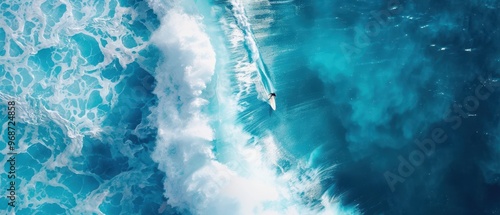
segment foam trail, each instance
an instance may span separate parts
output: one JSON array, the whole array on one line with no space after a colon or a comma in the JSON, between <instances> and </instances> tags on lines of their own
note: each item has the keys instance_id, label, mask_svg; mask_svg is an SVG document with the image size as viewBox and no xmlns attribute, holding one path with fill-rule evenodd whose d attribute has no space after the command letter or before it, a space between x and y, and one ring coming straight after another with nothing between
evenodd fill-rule
<instances>
[{"instance_id":1,"label":"foam trail","mask_svg":"<svg viewBox=\"0 0 500 215\"><path fill-rule=\"evenodd\" d=\"M256 63L259 77L260 83L264 88L265 92L259 92L259 97L267 99L269 94L276 91L271 80L269 76L267 67L264 62L259 51L251 26L246 15L245 10L239 0L232 0L231 3L233 6L233 14L237 22L238 26L243 33L245 38L245 48L247 49L250 60L250 63ZM256 88L259 89L259 87Z\"/></svg>"}]
</instances>

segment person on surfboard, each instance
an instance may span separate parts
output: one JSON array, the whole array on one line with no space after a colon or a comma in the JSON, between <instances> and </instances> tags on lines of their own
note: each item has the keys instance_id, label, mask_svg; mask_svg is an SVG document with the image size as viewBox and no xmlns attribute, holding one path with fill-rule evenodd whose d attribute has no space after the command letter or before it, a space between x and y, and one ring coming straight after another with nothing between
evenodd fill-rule
<instances>
[{"instance_id":1,"label":"person on surfboard","mask_svg":"<svg viewBox=\"0 0 500 215\"><path fill-rule=\"evenodd\" d=\"M275 100L276 94L273 92L274 93L270 93L269 96L269 103L272 109L275 110L276 110L276 105Z\"/></svg>"}]
</instances>

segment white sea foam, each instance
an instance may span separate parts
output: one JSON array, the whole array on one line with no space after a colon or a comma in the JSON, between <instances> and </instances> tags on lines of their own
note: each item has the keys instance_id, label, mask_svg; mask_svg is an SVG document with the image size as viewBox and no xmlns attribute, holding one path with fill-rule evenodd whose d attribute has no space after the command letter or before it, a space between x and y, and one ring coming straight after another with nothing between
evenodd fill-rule
<instances>
[{"instance_id":1,"label":"white sea foam","mask_svg":"<svg viewBox=\"0 0 500 215\"><path fill-rule=\"evenodd\" d=\"M100 70L117 58L123 67L132 62L138 62L139 54L149 43L139 36L133 35L137 47L126 48L121 39L126 35L131 35L130 29L122 24L123 17L129 15L133 19L144 14L138 14L129 8L111 6L110 1L83 1L69 2L65 0L57 1L26 1L22 3L13 1L9 2L10 7L1 7L14 15L15 19L0 19L0 27L6 31L6 54L0 57L0 64L5 72L14 78L0 77L2 87L0 99L4 103L11 100L16 100L16 121L23 126L23 137L19 137L18 154L25 156L31 146L41 144L50 151L51 156L42 162L18 166L28 170L18 176L20 192L18 198L22 198L16 207L20 209L29 208L36 210L47 202L57 204L69 213L74 214L102 213L98 207L107 197L113 195L130 184L115 185L122 181L136 184L137 181L145 181L149 177L141 172L127 171L109 180L104 180L89 170L77 170L81 163L74 163L75 158L81 158L84 135L101 138L102 123L107 117L98 107L88 108L87 103L92 92L97 91L103 102L99 103L113 108L120 93L115 90L116 85L124 79L124 74L114 81L102 77ZM90 36L99 43L99 50L103 55L103 61L96 65L86 63L87 59L81 55L80 48L70 37L80 33ZM71 175L88 176L97 180L100 186L86 196L73 193L64 184ZM43 55L55 62L52 68L40 68L36 65L45 63L30 63L30 57L47 48L52 48L50 55ZM64 190L66 199L61 199L50 197L56 194L43 189L48 186ZM62 5L67 9L55 23L51 21L57 12L56 8ZM133 158L138 148L123 148L124 155ZM11 43L15 43L23 50L18 56L12 56L15 50L10 48ZM59 171L63 168L68 168L69 173L65 175L58 173L56 177L47 173ZM35 172L30 180L22 178L31 171ZM114 16L110 17L107 12L116 8ZM126 175L135 175L135 179L124 179ZM14 90L2 90L11 85ZM34 25L31 31L27 31L30 24ZM61 69L56 76L56 68ZM0 170L0 174L5 174L5 170ZM10 9L15 5L17 10ZM16 22L17 26L8 23ZM77 13L83 13L79 18ZM134 167L140 169L140 165ZM34 168L41 165L39 169Z\"/></svg>"},{"instance_id":2,"label":"white sea foam","mask_svg":"<svg viewBox=\"0 0 500 215\"><path fill-rule=\"evenodd\" d=\"M121 39L128 31L120 22L123 16L134 11L120 7L116 7L116 14L109 18L108 13L111 9L108 1L99 6L90 1L85 1L78 7L66 1L56 1L52 4L48 4L44 1L34 1L27 4L19 4L19 9L10 11L15 15L20 27L15 30L5 23L4 19L0 19L0 25L6 32L7 48L11 42L16 42L23 51L20 55L13 57L9 56L10 48L5 56L0 57L0 64L5 65L4 69L13 76L19 76L21 81L17 82L12 81L11 86L19 87L20 91L12 92L17 101L38 100L42 98L46 101L44 107L48 110L57 111L60 116L69 122L69 130L75 133L85 130L90 130L90 133L96 134L99 130L99 125L104 118L97 108L88 109L84 108L86 101L94 90L98 91L105 104L112 106L118 95L113 88L123 79L112 81L102 78L99 72L88 72L98 70L118 58L123 67L132 62L138 57L137 53L149 44L138 37L134 38L138 42L138 46L130 49L125 48ZM99 48L105 58L99 65L81 64L85 59L79 52L78 46L69 37L81 33L91 36L99 43ZM48 76L47 73L51 72L29 65L29 57L46 48L53 48L52 56L55 66L51 70L60 66L60 74ZM66 11L58 22L52 23L48 21L54 16L57 7L62 5L66 6ZM34 94L36 84L40 84L45 93L41 95ZM23 33L24 27L32 23L35 25L30 34ZM97 29L106 33L102 35L87 31L89 26L93 29ZM43 5L50 5L50 11L43 11ZM76 18L74 11L84 14L81 18ZM111 103L105 99L109 94L113 94ZM97 80L93 83L85 83L88 79ZM107 45L103 46L99 41L106 41ZM23 77L31 77L30 81ZM63 59L56 59L56 55ZM66 60L64 56L71 56ZM77 88L77 92L71 91ZM118 38L114 41L112 37Z\"/></svg>"},{"instance_id":3,"label":"white sea foam","mask_svg":"<svg viewBox=\"0 0 500 215\"><path fill-rule=\"evenodd\" d=\"M168 10L162 20L162 25L154 35L152 39L166 56L165 63L158 68L156 72L157 86L154 93L160 98L155 113L158 129L158 142L152 158L159 163L159 169L168 174L165 182L166 196L169 204L182 210L199 211L206 207L207 201L217 183L224 178L225 167L213 160L214 156L211 150L210 142L213 138L213 132L208 123L208 118L200 111L207 101L200 96L213 75L215 66L215 55L207 35L203 32L203 28L200 22L202 18L184 13L181 8L173 7ZM212 178L211 173L219 173L220 178ZM198 204L191 204L195 200Z\"/></svg>"}]
</instances>

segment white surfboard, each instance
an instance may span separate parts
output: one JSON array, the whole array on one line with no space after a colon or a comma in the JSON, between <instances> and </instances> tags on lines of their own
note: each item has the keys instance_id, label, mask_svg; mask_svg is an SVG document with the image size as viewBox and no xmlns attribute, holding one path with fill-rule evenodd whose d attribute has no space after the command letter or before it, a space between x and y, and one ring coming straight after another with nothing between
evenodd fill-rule
<instances>
[{"instance_id":1,"label":"white surfboard","mask_svg":"<svg viewBox=\"0 0 500 215\"><path fill-rule=\"evenodd\" d=\"M275 96L271 96L269 99L269 103L272 109L275 110L276 110Z\"/></svg>"}]
</instances>

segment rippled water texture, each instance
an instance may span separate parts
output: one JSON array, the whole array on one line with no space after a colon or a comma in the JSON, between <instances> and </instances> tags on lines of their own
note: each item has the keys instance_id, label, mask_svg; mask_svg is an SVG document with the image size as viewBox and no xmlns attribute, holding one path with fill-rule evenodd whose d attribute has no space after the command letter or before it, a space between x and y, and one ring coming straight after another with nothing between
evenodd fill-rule
<instances>
[{"instance_id":1,"label":"rippled water texture","mask_svg":"<svg viewBox=\"0 0 500 215\"><path fill-rule=\"evenodd\" d=\"M403 214L500 214L500 115L498 111L500 95L500 59L499 2L494 0L445 1L411 1L397 0L377 1L319 0L151 0L25 1L9 0L0 2L0 92L2 124L0 147L2 163L0 209L15 214L174 214L230 215ZM8 101L16 101L16 208L8 206L9 160L7 115ZM276 112L268 105L269 93L276 93Z\"/></svg>"}]
</instances>

